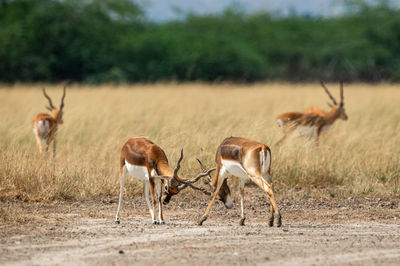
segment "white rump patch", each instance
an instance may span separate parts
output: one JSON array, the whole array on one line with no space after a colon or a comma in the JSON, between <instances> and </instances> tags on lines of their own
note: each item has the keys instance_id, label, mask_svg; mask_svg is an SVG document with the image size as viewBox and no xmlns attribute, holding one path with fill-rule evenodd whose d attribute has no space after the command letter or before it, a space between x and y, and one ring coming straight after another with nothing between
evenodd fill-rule
<instances>
[{"instance_id":1,"label":"white rump patch","mask_svg":"<svg viewBox=\"0 0 400 266\"><path fill-rule=\"evenodd\" d=\"M148 171L146 167L144 166L138 166L130 164L126 161L125 160L125 164L126 168L131 176L139 180L149 180Z\"/></svg>"},{"instance_id":2,"label":"white rump patch","mask_svg":"<svg viewBox=\"0 0 400 266\"><path fill-rule=\"evenodd\" d=\"M247 173L240 163L236 162L237 161L226 160L222 160L222 164L224 169L232 175L242 178L248 178L248 174Z\"/></svg>"},{"instance_id":3,"label":"white rump patch","mask_svg":"<svg viewBox=\"0 0 400 266\"><path fill-rule=\"evenodd\" d=\"M38 123L37 127L39 132L38 132L41 139L42 137L42 139L46 137L49 131L50 125L49 127L49 122L46 120L39 120Z\"/></svg>"},{"instance_id":4,"label":"white rump patch","mask_svg":"<svg viewBox=\"0 0 400 266\"><path fill-rule=\"evenodd\" d=\"M266 149L267 153L266 151L267 154L265 160L265 164L264 162L263 169L262 167L264 173L268 172L269 168L270 168L271 158L270 152L267 150Z\"/></svg>"}]
</instances>

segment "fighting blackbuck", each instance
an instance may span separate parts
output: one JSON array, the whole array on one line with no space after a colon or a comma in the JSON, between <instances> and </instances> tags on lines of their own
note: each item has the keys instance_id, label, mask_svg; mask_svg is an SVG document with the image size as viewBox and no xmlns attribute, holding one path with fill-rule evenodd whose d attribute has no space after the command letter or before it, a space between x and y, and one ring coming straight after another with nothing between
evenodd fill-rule
<instances>
[{"instance_id":1,"label":"fighting blackbuck","mask_svg":"<svg viewBox=\"0 0 400 266\"><path fill-rule=\"evenodd\" d=\"M245 220L244 203L244 192L245 182L250 179L269 195L271 214L269 221L270 226L274 226L274 219L276 219L276 226L281 226L281 215L275 200L273 191L273 187L270 175L271 161L271 152L268 146L258 142L244 138L238 137L229 137L222 141L217 150L216 157L216 171L211 179L210 186L213 192L212 197L204 214L199 221L200 226L206 221L209 212L218 194L220 200L225 203L225 207L229 209L233 207L233 202L230 193L230 189L227 182L227 175L239 177L240 198L241 206L241 214L240 225L244 225Z\"/></svg>"},{"instance_id":2,"label":"fighting blackbuck","mask_svg":"<svg viewBox=\"0 0 400 266\"><path fill-rule=\"evenodd\" d=\"M59 125L63 123L63 115L64 101L66 94L66 86L64 86L63 93L61 100L60 107L56 108L53 104L51 99L46 92L45 88L43 88L43 93L45 97L49 102L49 106L45 106L52 114L44 113L39 113L32 122L33 128L34 133L36 138L37 144L39 148L39 152L42 153L42 143L45 142L46 147L46 151L48 151L49 146L52 141L53 143L53 156L55 156L56 150L56 136Z\"/></svg>"},{"instance_id":3,"label":"fighting blackbuck","mask_svg":"<svg viewBox=\"0 0 400 266\"><path fill-rule=\"evenodd\" d=\"M145 196L153 224L164 224L161 201L164 193L163 204L168 204L172 196L176 195L185 188L189 187L200 190L207 193L205 189L194 185L199 179L211 173L215 168L210 169L196 176L194 179L188 180L181 179L178 175L180 164L183 158L183 150L181 150L180 157L174 169L170 167L165 152L157 145L145 138L130 138L123 146L120 153L119 171L120 181L120 191L118 207L115 221L118 225L120 223L119 214L122 205L125 177L128 172L134 178L144 182ZM158 222L155 216L156 202L157 197L158 209Z\"/></svg>"},{"instance_id":4,"label":"fighting blackbuck","mask_svg":"<svg viewBox=\"0 0 400 266\"><path fill-rule=\"evenodd\" d=\"M340 85L340 103L338 104L336 100L322 81L320 83L326 93L327 93L333 104L328 103L328 106L332 109L326 113L324 110L314 107L307 108L304 113L298 112L288 112L277 116L277 123L283 130L283 135L275 144L279 144L290 134L297 130L299 134L310 138L314 137L317 144L321 133L330 128L337 119L347 120L348 118L344 106L343 83L341 80Z\"/></svg>"}]
</instances>

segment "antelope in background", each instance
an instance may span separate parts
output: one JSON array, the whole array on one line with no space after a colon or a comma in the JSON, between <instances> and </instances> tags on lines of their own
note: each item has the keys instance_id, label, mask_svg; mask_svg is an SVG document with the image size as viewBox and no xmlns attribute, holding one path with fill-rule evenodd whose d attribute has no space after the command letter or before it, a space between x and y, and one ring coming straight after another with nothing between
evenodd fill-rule
<instances>
[{"instance_id":1,"label":"antelope in background","mask_svg":"<svg viewBox=\"0 0 400 266\"><path fill-rule=\"evenodd\" d=\"M331 94L323 82L321 80L320 84L328 95L333 104L328 103L328 105L331 109L328 113L323 110L315 107L308 107L304 113L298 112L288 112L277 116L277 123L283 130L283 137L274 144L279 145L286 137L295 131L298 130L301 135L307 136L310 138L315 137L316 144L318 144L320 134L331 127L334 122L338 119L347 120L348 118L344 108L343 81L340 82L340 103L338 104L335 98Z\"/></svg>"},{"instance_id":2,"label":"antelope in background","mask_svg":"<svg viewBox=\"0 0 400 266\"><path fill-rule=\"evenodd\" d=\"M36 138L37 144L39 148L39 152L42 153L42 142L45 142L46 147L46 151L48 151L49 145L53 140L53 157L55 156L56 150L56 136L59 124L63 124L63 115L64 101L66 93L66 86L64 86L60 107L56 108L53 104L51 98L47 94L44 87L43 89L43 93L45 97L49 102L49 106L45 106L52 114L44 113L39 113L32 122L33 126L33 130Z\"/></svg>"},{"instance_id":3,"label":"antelope in background","mask_svg":"<svg viewBox=\"0 0 400 266\"><path fill-rule=\"evenodd\" d=\"M127 172L134 178L144 182L145 197L152 220L152 224L165 224L163 217L161 200L164 193L163 204L168 204L172 196L177 194L185 188L189 186L195 189L200 190L207 194L204 188L196 187L193 183L197 182L200 178L209 174L216 169L213 168L200 174L191 180L183 180L177 175L180 168L180 164L183 158L183 150L181 150L181 154L176 166L173 170L169 165L165 152L157 145L145 138L131 138L124 144L120 153L119 175L120 177L120 191L118 207L115 221L116 225L120 223L119 214L121 208L123 197L124 183ZM155 217L156 199L159 207L158 222ZM149 193L151 198L150 203ZM157 195L155 197L155 191Z\"/></svg>"},{"instance_id":4,"label":"antelope in background","mask_svg":"<svg viewBox=\"0 0 400 266\"><path fill-rule=\"evenodd\" d=\"M217 150L216 157L217 169L210 182L210 186L213 191L212 198L203 216L199 221L200 226L207 220L209 212L218 194L220 200L224 202L226 208L231 209L233 205L230 193L230 189L227 183L227 176L232 175L240 178L239 179L241 209L241 218L239 224L243 226L245 221L244 204L244 190L245 182L249 179L259 186L263 190L268 194L270 201L271 215L269 221L269 226L273 226L275 217L277 227L281 227L281 215L275 200L270 176L271 156L271 151L266 145L245 138L237 137L229 137L222 141ZM198 160L202 167L202 163Z\"/></svg>"}]
</instances>

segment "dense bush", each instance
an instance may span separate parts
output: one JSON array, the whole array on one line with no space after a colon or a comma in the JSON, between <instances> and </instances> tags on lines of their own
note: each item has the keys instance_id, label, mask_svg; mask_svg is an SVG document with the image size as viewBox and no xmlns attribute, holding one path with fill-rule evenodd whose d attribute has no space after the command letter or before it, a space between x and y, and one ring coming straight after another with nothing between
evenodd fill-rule
<instances>
[{"instance_id":1,"label":"dense bush","mask_svg":"<svg viewBox=\"0 0 400 266\"><path fill-rule=\"evenodd\" d=\"M80 0L59 1L53 0L1 0L0 8L0 80L5 82L58 81L67 79L82 82L124 82L170 80L198 80L211 81L220 80L243 81L276 80L303 81L316 80L321 78L372 81L400 81L400 11L383 4L371 6L362 4L341 16L328 18L292 15L288 17L276 16L267 13L245 14L229 9L221 14L200 16L190 14L184 21L175 21L159 24L147 21L139 7L131 0Z\"/></svg>"}]
</instances>

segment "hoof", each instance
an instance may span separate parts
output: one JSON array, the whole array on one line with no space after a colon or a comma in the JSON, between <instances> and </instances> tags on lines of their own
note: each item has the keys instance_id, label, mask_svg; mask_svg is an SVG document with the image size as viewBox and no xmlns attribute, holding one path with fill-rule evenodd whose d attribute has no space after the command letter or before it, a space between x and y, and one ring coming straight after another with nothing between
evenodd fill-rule
<instances>
[{"instance_id":1,"label":"hoof","mask_svg":"<svg viewBox=\"0 0 400 266\"><path fill-rule=\"evenodd\" d=\"M166 223L164 221L160 221L159 223L160 225L164 225Z\"/></svg>"},{"instance_id":2,"label":"hoof","mask_svg":"<svg viewBox=\"0 0 400 266\"><path fill-rule=\"evenodd\" d=\"M115 224L120 224L120 221L119 220L115 220Z\"/></svg>"},{"instance_id":3,"label":"hoof","mask_svg":"<svg viewBox=\"0 0 400 266\"><path fill-rule=\"evenodd\" d=\"M282 224L281 217L279 214L278 219L276 225L277 227L281 227Z\"/></svg>"},{"instance_id":4,"label":"hoof","mask_svg":"<svg viewBox=\"0 0 400 266\"><path fill-rule=\"evenodd\" d=\"M207 220L207 216L204 216L199 220L198 225L202 226L200 225L204 224L202 223Z\"/></svg>"},{"instance_id":5,"label":"hoof","mask_svg":"<svg viewBox=\"0 0 400 266\"><path fill-rule=\"evenodd\" d=\"M239 223L240 226L244 226L245 224L245 222L246 218L241 218L240 222Z\"/></svg>"},{"instance_id":6,"label":"hoof","mask_svg":"<svg viewBox=\"0 0 400 266\"><path fill-rule=\"evenodd\" d=\"M269 221L268 225L271 227L274 225L274 220L272 217Z\"/></svg>"},{"instance_id":7,"label":"hoof","mask_svg":"<svg viewBox=\"0 0 400 266\"><path fill-rule=\"evenodd\" d=\"M153 221L152 224L155 225L160 224L156 221Z\"/></svg>"}]
</instances>

